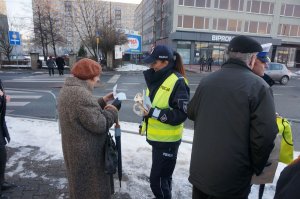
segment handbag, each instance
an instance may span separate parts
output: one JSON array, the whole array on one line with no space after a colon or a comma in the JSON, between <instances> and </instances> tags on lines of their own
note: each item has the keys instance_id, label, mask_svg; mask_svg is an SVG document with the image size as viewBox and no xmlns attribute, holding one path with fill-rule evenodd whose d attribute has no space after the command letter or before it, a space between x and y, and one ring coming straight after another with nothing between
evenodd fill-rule
<instances>
[{"instance_id":1,"label":"handbag","mask_svg":"<svg viewBox=\"0 0 300 199\"><path fill-rule=\"evenodd\" d=\"M105 148L104 155L105 161L104 159L105 164L104 171L106 174L115 174L117 170L118 162L118 153L115 142L114 142L113 138L108 129L106 135Z\"/></svg>"}]
</instances>

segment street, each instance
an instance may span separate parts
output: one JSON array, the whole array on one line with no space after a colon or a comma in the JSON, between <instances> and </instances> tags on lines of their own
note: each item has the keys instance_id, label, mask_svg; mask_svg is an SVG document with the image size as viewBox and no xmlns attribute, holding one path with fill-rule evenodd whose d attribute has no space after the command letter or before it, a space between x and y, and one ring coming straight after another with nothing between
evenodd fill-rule
<instances>
[{"instance_id":1,"label":"street","mask_svg":"<svg viewBox=\"0 0 300 199\"><path fill-rule=\"evenodd\" d=\"M1 79L8 95L11 95L12 99L7 108L7 115L14 116L36 118L40 118L54 120L57 118L56 108L56 99L59 95L59 91L63 84L65 77L70 75L49 77L46 71L34 73L26 70L21 72L13 72L5 71L0 74ZM109 92L111 92L115 84L118 84L117 92L125 92L127 96L127 100L123 102L119 117L121 121L139 123L142 119L133 113L133 99L137 92L141 92L146 87L142 72L137 71L135 72L104 72L101 77L99 85L95 88L94 93L95 96L102 96ZM284 86L277 84L272 87L275 101L276 109L279 114L292 120L292 127L294 138L295 150L300 150L300 108L299 104L300 100L300 76L292 78L288 85ZM188 71L187 75L189 82L191 97L193 96L199 82L206 74L192 73ZM193 129L193 122L188 119L185 123L185 127L189 129ZM139 129L132 129L133 131L137 131Z\"/></svg>"}]
</instances>

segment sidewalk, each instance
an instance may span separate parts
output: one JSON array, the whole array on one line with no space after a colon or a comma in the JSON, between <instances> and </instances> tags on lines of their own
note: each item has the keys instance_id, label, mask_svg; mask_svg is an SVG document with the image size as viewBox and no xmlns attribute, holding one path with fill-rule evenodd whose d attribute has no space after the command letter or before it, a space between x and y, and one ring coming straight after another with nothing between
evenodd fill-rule
<instances>
[{"instance_id":1,"label":"sidewalk","mask_svg":"<svg viewBox=\"0 0 300 199\"><path fill-rule=\"evenodd\" d=\"M207 71L206 67L205 66L203 71L200 71L200 65L183 65L185 66L185 70L188 71L196 73L206 74L210 74L210 73L218 70L222 67L221 66L213 65L211 67L211 71Z\"/></svg>"}]
</instances>

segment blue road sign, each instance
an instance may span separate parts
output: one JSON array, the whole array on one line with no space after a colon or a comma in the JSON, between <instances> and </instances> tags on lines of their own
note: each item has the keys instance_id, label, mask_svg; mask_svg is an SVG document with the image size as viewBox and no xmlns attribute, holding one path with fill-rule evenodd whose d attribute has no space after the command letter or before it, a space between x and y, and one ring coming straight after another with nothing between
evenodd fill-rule
<instances>
[{"instance_id":1,"label":"blue road sign","mask_svg":"<svg viewBox=\"0 0 300 199\"><path fill-rule=\"evenodd\" d=\"M20 33L18 32L13 31L9 31L9 41L10 45L21 45Z\"/></svg>"}]
</instances>

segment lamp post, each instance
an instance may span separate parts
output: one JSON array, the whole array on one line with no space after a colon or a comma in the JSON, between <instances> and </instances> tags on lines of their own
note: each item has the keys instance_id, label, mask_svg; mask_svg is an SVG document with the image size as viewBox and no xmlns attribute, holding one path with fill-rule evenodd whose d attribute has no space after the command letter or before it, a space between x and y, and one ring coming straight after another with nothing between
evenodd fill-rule
<instances>
[{"instance_id":1,"label":"lamp post","mask_svg":"<svg viewBox=\"0 0 300 199\"><path fill-rule=\"evenodd\" d=\"M96 31L96 46L97 44L96 49L96 54L97 60L99 63L99 43L100 37L99 39L100 33L99 31Z\"/></svg>"}]
</instances>

